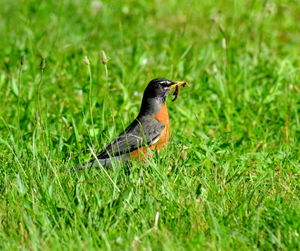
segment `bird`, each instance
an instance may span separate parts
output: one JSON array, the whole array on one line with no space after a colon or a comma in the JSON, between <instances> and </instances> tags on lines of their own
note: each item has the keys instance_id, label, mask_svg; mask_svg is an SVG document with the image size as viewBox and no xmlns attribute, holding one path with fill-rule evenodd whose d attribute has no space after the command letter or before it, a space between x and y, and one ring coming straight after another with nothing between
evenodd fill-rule
<instances>
[{"instance_id":1,"label":"bird","mask_svg":"<svg viewBox=\"0 0 300 251\"><path fill-rule=\"evenodd\" d=\"M141 105L140 110L137 116L129 126L117 137L108 144L99 154L83 165L78 166L79 169L90 167L110 167L117 162L127 162L130 160L134 160L143 159L147 156L152 155L150 150L155 150L159 152L162 147L165 147L170 137L170 122L166 103L166 99L171 90L175 89L174 95L176 100L178 93L178 88L181 86L186 86L188 82L180 81L173 81L163 78L157 78L150 81L144 92Z\"/></svg>"}]
</instances>

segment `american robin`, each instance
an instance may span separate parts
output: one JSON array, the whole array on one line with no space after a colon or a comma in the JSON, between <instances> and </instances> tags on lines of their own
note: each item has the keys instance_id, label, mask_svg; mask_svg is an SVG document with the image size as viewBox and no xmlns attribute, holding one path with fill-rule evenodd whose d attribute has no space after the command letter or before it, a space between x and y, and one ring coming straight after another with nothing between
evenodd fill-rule
<instances>
[{"instance_id":1,"label":"american robin","mask_svg":"<svg viewBox=\"0 0 300 251\"><path fill-rule=\"evenodd\" d=\"M169 139L170 133L170 128L168 111L166 105L166 98L171 89L176 89L174 93L176 99L178 93L178 89L180 86L184 86L188 83L180 81L175 82L162 78L152 79L145 89L139 114L133 122L128 126L126 130L122 133L110 143L97 155L97 159L95 158L79 168L92 167L98 167L100 163L103 166L112 166L113 161L127 161L131 159L143 158L147 155L149 155L149 149L160 151L158 150L165 146Z\"/></svg>"}]
</instances>

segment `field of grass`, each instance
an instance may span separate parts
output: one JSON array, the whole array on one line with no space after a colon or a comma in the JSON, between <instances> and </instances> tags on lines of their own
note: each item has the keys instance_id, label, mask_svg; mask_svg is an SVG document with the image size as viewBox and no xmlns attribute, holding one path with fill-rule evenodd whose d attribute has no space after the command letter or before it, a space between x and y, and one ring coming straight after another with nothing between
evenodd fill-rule
<instances>
[{"instance_id":1,"label":"field of grass","mask_svg":"<svg viewBox=\"0 0 300 251\"><path fill-rule=\"evenodd\" d=\"M234 0L223 1L177 0L82 1L78 0L48 1L26 0L2 0L0 10L0 99L0 248L4 250L28 249L33 250L170 250L256 250L297 250L300 245L300 56L300 6L297 0L258 1ZM189 81L191 88L182 88L178 99L174 103L168 98L168 104L172 128L172 138L167 148L144 163L133 162L130 170L120 165L110 170L96 169L68 173L64 171L89 159L93 152L97 152L126 127L137 116L143 90L149 81L157 77ZM107 65L102 64L102 49L110 60Z\"/></svg>"}]
</instances>

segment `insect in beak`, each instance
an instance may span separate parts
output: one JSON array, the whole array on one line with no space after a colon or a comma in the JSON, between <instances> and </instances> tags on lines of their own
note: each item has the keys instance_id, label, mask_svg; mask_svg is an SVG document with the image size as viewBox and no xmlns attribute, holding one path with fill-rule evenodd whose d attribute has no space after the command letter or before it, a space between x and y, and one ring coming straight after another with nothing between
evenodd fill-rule
<instances>
[{"instance_id":1,"label":"insect in beak","mask_svg":"<svg viewBox=\"0 0 300 251\"><path fill-rule=\"evenodd\" d=\"M168 88L170 90L175 88L174 94L173 92L174 98L173 97L172 101L175 101L177 98L179 94L179 87L182 86L184 87L188 85L188 83L183 81L176 81L178 82L174 82L169 85Z\"/></svg>"}]
</instances>

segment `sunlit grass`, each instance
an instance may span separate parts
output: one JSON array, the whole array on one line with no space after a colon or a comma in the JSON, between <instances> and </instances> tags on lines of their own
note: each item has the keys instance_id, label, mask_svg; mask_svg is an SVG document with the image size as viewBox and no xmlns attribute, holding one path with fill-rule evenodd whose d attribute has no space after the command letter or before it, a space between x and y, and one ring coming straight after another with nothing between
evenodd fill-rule
<instances>
[{"instance_id":1,"label":"sunlit grass","mask_svg":"<svg viewBox=\"0 0 300 251\"><path fill-rule=\"evenodd\" d=\"M4 1L1 8L0 73L0 247L7 250L20 249L115 249L141 249L166 250L199 249L244 250L263 249L296 250L299 245L300 208L299 191L300 86L299 81L299 5L297 1L179 1L58 1ZM167 148L144 163L133 162L131 168L118 166L111 170L87 170L71 173L65 171L89 159L92 154L90 149L97 152L126 127L138 113L143 90L149 81L157 77L188 81L192 86L182 89L176 102L167 101L172 127L172 139Z\"/></svg>"}]
</instances>

